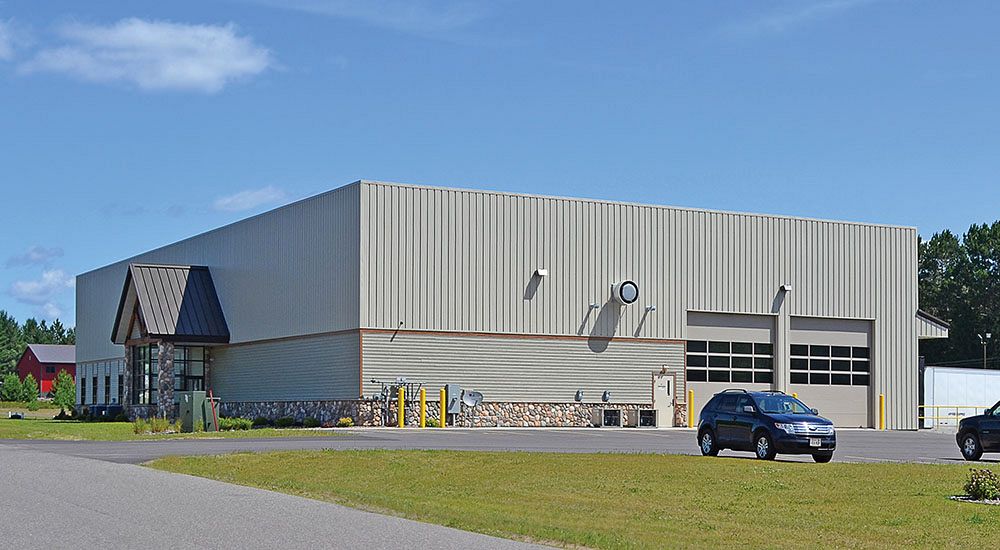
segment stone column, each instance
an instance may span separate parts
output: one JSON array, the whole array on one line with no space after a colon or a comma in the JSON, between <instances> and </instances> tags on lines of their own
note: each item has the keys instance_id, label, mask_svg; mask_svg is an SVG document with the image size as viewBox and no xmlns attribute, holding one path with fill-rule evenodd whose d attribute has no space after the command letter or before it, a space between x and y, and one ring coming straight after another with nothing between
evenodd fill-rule
<instances>
[{"instance_id":1,"label":"stone column","mask_svg":"<svg viewBox=\"0 0 1000 550\"><path fill-rule=\"evenodd\" d=\"M157 408L159 417L163 417L172 420L174 417L174 365L173 361L174 353L174 345L170 342L160 342L158 349L158 385Z\"/></svg>"},{"instance_id":2,"label":"stone column","mask_svg":"<svg viewBox=\"0 0 1000 550\"><path fill-rule=\"evenodd\" d=\"M133 359L133 346L125 346L124 368L123 377L122 405L126 414L131 411L132 397Z\"/></svg>"}]
</instances>

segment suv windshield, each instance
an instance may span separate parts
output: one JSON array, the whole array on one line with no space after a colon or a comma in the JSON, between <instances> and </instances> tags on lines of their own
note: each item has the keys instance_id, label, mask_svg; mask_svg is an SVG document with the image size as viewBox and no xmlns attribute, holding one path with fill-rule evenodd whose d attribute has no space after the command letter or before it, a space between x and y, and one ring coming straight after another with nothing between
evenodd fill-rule
<instances>
[{"instance_id":1,"label":"suv windshield","mask_svg":"<svg viewBox=\"0 0 1000 550\"><path fill-rule=\"evenodd\" d=\"M804 404L798 400L790 396L778 394L773 395L757 396L758 408L764 413L777 414L804 414L813 415L812 411Z\"/></svg>"}]
</instances>

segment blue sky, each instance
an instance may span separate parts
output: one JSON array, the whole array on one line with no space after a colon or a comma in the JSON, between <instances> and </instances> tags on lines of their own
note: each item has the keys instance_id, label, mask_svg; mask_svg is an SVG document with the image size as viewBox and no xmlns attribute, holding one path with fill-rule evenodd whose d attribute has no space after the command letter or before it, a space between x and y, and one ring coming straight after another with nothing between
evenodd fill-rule
<instances>
[{"instance_id":1,"label":"blue sky","mask_svg":"<svg viewBox=\"0 0 1000 550\"><path fill-rule=\"evenodd\" d=\"M19 318L59 316L73 325L73 275L360 178L912 225L924 234L1000 219L1000 123L996 3L836 0L767 2L629 2L607 2L320 0L100 2L0 0L0 187L4 201L0 253L0 306Z\"/></svg>"}]
</instances>

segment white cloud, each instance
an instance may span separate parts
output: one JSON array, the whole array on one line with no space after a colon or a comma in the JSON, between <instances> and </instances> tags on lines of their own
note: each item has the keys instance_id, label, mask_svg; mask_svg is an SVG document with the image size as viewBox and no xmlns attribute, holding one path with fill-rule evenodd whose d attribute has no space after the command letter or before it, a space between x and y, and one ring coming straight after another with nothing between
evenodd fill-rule
<instances>
[{"instance_id":1,"label":"white cloud","mask_svg":"<svg viewBox=\"0 0 1000 550\"><path fill-rule=\"evenodd\" d=\"M6 262L6 267L12 267L34 265L48 265L54 259L63 256L63 250L58 247L47 248L35 245L30 247L22 254L9 257Z\"/></svg>"},{"instance_id":2,"label":"white cloud","mask_svg":"<svg viewBox=\"0 0 1000 550\"><path fill-rule=\"evenodd\" d=\"M842 14L854 8L869 4L876 0L825 0L821 1L797 2L790 3L791 9L774 12L728 25L723 28L724 33L735 36L744 36L783 32L799 26Z\"/></svg>"},{"instance_id":3,"label":"white cloud","mask_svg":"<svg viewBox=\"0 0 1000 550\"><path fill-rule=\"evenodd\" d=\"M216 199L213 204L213 208L217 210L231 212L242 211L252 209L262 205L276 203L285 199L286 195L284 191L274 186L268 186L258 189L243 191Z\"/></svg>"},{"instance_id":4,"label":"white cloud","mask_svg":"<svg viewBox=\"0 0 1000 550\"><path fill-rule=\"evenodd\" d=\"M258 46L250 37L238 35L236 25L228 24L223 26L188 24L128 18L107 26L76 23L59 27L56 32L66 43L62 46L42 49L19 67L22 72L47 72L60 73L95 82L123 82L133 84L144 90L177 90L216 93L235 80L259 74L274 64L271 54L266 48Z\"/></svg>"},{"instance_id":5,"label":"white cloud","mask_svg":"<svg viewBox=\"0 0 1000 550\"><path fill-rule=\"evenodd\" d=\"M13 37L9 22L0 21L0 60L9 60L13 55Z\"/></svg>"},{"instance_id":6,"label":"white cloud","mask_svg":"<svg viewBox=\"0 0 1000 550\"><path fill-rule=\"evenodd\" d=\"M64 291L74 287L74 278L60 269L44 270L40 279L16 281L12 284L9 291L10 295L20 302L35 305L44 305L52 302L55 297Z\"/></svg>"},{"instance_id":7,"label":"white cloud","mask_svg":"<svg viewBox=\"0 0 1000 550\"><path fill-rule=\"evenodd\" d=\"M474 23L488 16L489 4L477 1L438 1L432 2L413 0L368 0L364 1L342 0L257 0L257 2L274 7L284 8L327 16L358 20L371 25L410 33L425 34L454 30Z\"/></svg>"},{"instance_id":8,"label":"white cloud","mask_svg":"<svg viewBox=\"0 0 1000 550\"><path fill-rule=\"evenodd\" d=\"M49 302L44 304L37 310L40 316L44 317L45 319L52 320L59 318L63 316L63 311L59 305Z\"/></svg>"}]
</instances>

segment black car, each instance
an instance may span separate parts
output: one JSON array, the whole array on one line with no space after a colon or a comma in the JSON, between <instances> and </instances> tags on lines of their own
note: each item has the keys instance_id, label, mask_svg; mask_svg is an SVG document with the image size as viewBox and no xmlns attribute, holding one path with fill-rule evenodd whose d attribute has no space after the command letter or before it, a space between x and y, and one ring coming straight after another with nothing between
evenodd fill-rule
<instances>
[{"instance_id":1,"label":"black car","mask_svg":"<svg viewBox=\"0 0 1000 550\"><path fill-rule=\"evenodd\" d=\"M956 439L963 456L966 460L975 461L979 460L984 452L1000 452L1000 401L982 414L965 418L960 421Z\"/></svg>"},{"instance_id":2,"label":"black car","mask_svg":"<svg viewBox=\"0 0 1000 550\"><path fill-rule=\"evenodd\" d=\"M788 454L811 454L816 462L825 463L832 459L836 446L836 433L831 421L818 415L818 411L809 408L799 400L780 391L752 392L740 389L730 389L715 395L701 411L698 426L698 443L703 455L714 456L722 449L754 452L759 459L772 460L777 453Z\"/></svg>"}]
</instances>

